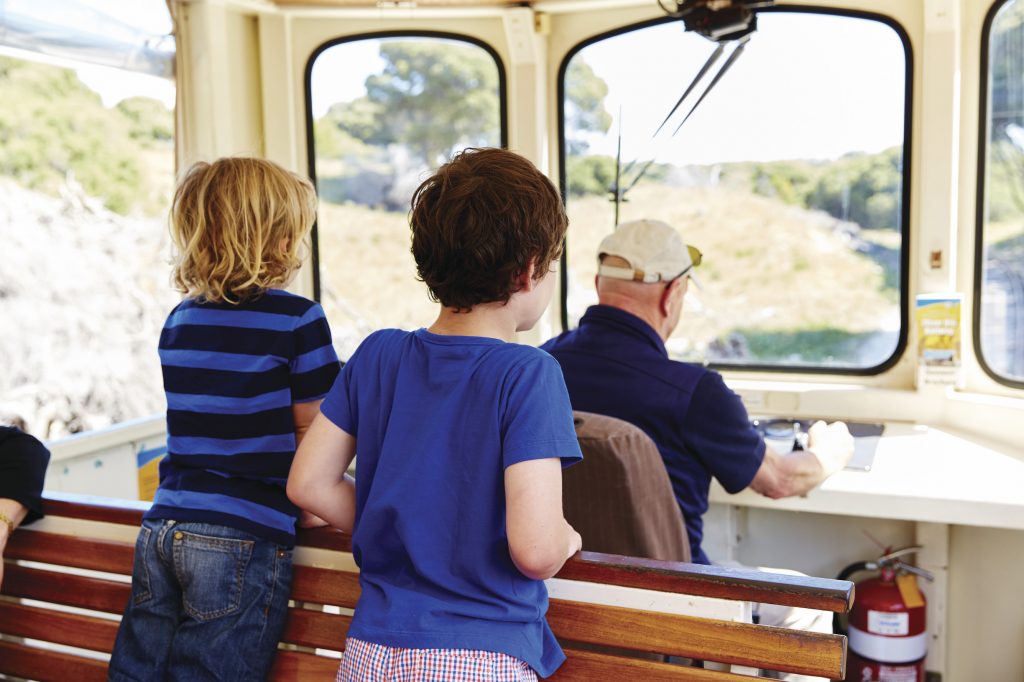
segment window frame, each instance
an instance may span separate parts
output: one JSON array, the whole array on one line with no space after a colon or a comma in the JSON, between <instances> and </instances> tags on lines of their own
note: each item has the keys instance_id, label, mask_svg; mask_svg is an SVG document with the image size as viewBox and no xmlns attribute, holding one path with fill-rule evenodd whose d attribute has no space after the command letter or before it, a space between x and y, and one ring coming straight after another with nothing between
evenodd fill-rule
<instances>
[{"instance_id":1,"label":"window frame","mask_svg":"<svg viewBox=\"0 0 1024 682\"><path fill-rule=\"evenodd\" d=\"M867 11L804 5L777 5L757 10L760 13L819 14L877 21L892 29L903 45L905 58L904 114L901 200L900 307L901 325L896 345L891 355L884 361L871 367L857 368L772 364L738 364L706 363L709 367L722 371L748 371L813 375L869 376L882 374L896 365L906 351L909 337L909 294L911 179L914 68L914 54L909 35L901 23L894 18L886 15ZM634 31L681 20L670 17L659 17L624 26L592 36L574 45L564 56L559 66L557 78L557 103L559 186L564 204L568 199L566 161L565 118L565 76L571 60L581 51L592 44ZM569 331L567 298L569 238L568 234L560 267L560 323L562 332Z\"/></svg>"},{"instance_id":2,"label":"window frame","mask_svg":"<svg viewBox=\"0 0 1024 682\"><path fill-rule=\"evenodd\" d=\"M985 374L998 383L1011 388L1024 388L1024 379L1016 379L1000 374L986 361L982 340L982 295L984 283L985 237L985 217L987 206L987 175L990 146L990 111L991 89L989 81L990 67L991 34L997 15L1011 0L996 0L987 11L981 32L979 94L978 143L978 157L976 169L975 222L973 271L972 316L972 340L975 358Z\"/></svg>"},{"instance_id":3,"label":"window frame","mask_svg":"<svg viewBox=\"0 0 1024 682\"><path fill-rule=\"evenodd\" d=\"M321 44L314 49L307 61L304 73L304 84L307 162L308 166L308 175L315 189L317 187L314 124L312 108L312 74L315 63L323 52L338 45L366 40L394 38L435 38L463 42L482 48L494 61L497 69L499 97L499 136L501 149L508 149L507 80L505 66L499 53L490 43L475 37L454 32L421 30L387 30L343 36L329 40ZM318 217L313 225L310 233L313 286L312 299L321 302Z\"/></svg>"}]
</instances>

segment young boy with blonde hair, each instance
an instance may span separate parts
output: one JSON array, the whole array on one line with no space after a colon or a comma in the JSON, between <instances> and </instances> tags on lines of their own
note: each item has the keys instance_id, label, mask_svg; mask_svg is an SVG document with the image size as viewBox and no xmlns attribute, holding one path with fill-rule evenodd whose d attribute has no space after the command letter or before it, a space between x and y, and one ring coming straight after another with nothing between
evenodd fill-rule
<instances>
[{"instance_id":1,"label":"young boy with blonde hair","mask_svg":"<svg viewBox=\"0 0 1024 682\"><path fill-rule=\"evenodd\" d=\"M531 329L549 303L568 220L556 189L527 159L501 149L469 149L455 157L421 185L412 199L412 248L419 274L442 309L432 327L412 332L390 329L373 333L359 346L324 402L296 456L288 484L289 496L299 505L350 533L362 589L338 674L342 682L463 680L523 682L552 674L565 658L545 619L548 598L544 584L581 546L581 538L562 517L561 465L581 459L566 389L557 363L542 350L513 342L516 332ZM359 448L355 482L343 475Z\"/></svg>"},{"instance_id":2,"label":"young boy with blonde hair","mask_svg":"<svg viewBox=\"0 0 1024 682\"><path fill-rule=\"evenodd\" d=\"M167 454L160 466L160 484L137 539L130 600L118 633L109 670L110 680L262 680L268 675L287 614L295 529L301 511L289 501L284 488L295 450L340 369L323 311L317 303L283 290L300 266L299 251L316 217L316 198L311 183L271 162L253 158L227 158L191 166L177 187L169 221L177 256L173 281L186 297L168 316L158 344L167 401Z\"/></svg>"}]
</instances>

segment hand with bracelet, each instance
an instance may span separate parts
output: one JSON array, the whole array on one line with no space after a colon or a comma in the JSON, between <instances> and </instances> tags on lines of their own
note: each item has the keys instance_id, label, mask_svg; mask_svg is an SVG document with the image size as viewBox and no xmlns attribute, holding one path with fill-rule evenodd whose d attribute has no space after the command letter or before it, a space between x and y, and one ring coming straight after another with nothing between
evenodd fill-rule
<instances>
[{"instance_id":1,"label":"hand with bracelet","mask_svg":"<svg viewBox=\"0 0 1024 682\"><path fill-rule=\"evenodd\" d=\"M4 571L3 557L9 537L20 524L31 522L42 516L41 491L50 454L40 441L16 428L10 427L0 427L0 588L2 588Z\"/></svg>"}]
</instances>

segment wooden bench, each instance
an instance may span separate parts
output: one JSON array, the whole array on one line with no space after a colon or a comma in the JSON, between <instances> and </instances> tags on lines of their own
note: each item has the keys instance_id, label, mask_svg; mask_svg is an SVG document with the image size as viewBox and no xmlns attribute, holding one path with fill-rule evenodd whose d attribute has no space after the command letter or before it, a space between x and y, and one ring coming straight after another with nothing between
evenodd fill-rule
<instances>
[{"instance_id":1,"label":"wooden bench","mask_svg":"<svg viewBox=\"0 0 1024 682\"><path fill-rule=\"evenodd\" d=\"M682 681L687 680L751 680L759 668L842 679L845 673L846 638L774 628L749 623L750 600L846 613L853 600L852 582L786 576L585 553L571 560L549 584L551 599L548 621L565 648L568 660L552 679L563 681L606 680ZM0 610L0 673L36 680L105 680L108 655L115 639L119 616L129 596L134 540L144 507L139 503L64 495L46 499L47 518L17 531L8 543ZM290 614L273 670L273 680L332 679L360 589L348 537L329 528L300 533ZM667 655L723 664L724 671L665 662ZM607 653L608 647L626 651L622 655Z\"/></svg>"}]
</instances>

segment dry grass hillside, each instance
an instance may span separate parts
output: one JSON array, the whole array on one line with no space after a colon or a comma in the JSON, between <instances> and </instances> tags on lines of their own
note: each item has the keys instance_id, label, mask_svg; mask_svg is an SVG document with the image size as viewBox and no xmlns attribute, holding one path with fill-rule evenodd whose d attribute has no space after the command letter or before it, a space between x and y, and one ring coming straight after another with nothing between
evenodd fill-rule
<instances>
[{"instance_id":1,"label":"dry grass hillside","mask_svg":"<svg viewBox=\"0 0 1024 682\"><path fill-rule=\"evenodd\" d=\"M880 332L891 338L898 326L898 301L894 290L887 290L884 266L867 254L889 251L866 240L858 228L820 212L810 211L728 186L679 187L650 184L637 186L621 209L621 221L649 217L663 220L678 228L686 240L703 250L704 262L697 271L704 290L691 288L673 350L692 359L705 359L710 344L740 330L748 337L778 340L777 350L784 350L786 336L794 348L805 347L804 359L827 360L830 353L844 354L847 341L862 348L858 353L873 353L864 337ZM569 203L570 320L574 319L594 300L593 285L596 249L613 224L613 206L602 197L586 197ZM874 241L893 241L885 236Z\"/></svg>"},{"instance_id":2,"label":"dry grass hillside","mask_svg":"<svg viewBox=\"0 0 1024 682\"><path fill-rule=\"evenodd\" d=\"M818 347L814 360L849 351L843 344L854 344L867 354L881 352L864 339L882 331L885 346L898 326L898 306L894 292L885 289L886 273L881 265L863 252L874 246L857 235L857 228L828 216L727 187L682 188L651 184L634 187L630 201L623 205L622 220L653 216L671 223L704 252L706 261L699 271L705 290L691 290L684 319L672 349L691 358L704 359L709 345L741 329L753 336ZM326 204L321 204L320 237L323 299L339 349L345 357L371 330L384 326L413 328L431 323L437 310L415 278L406 215L354 206ZM569 202L570 319L574 321L593 300L594 252L613 222L613 208L605 198L593 196Z\"/></svg>"}]
</instances>

